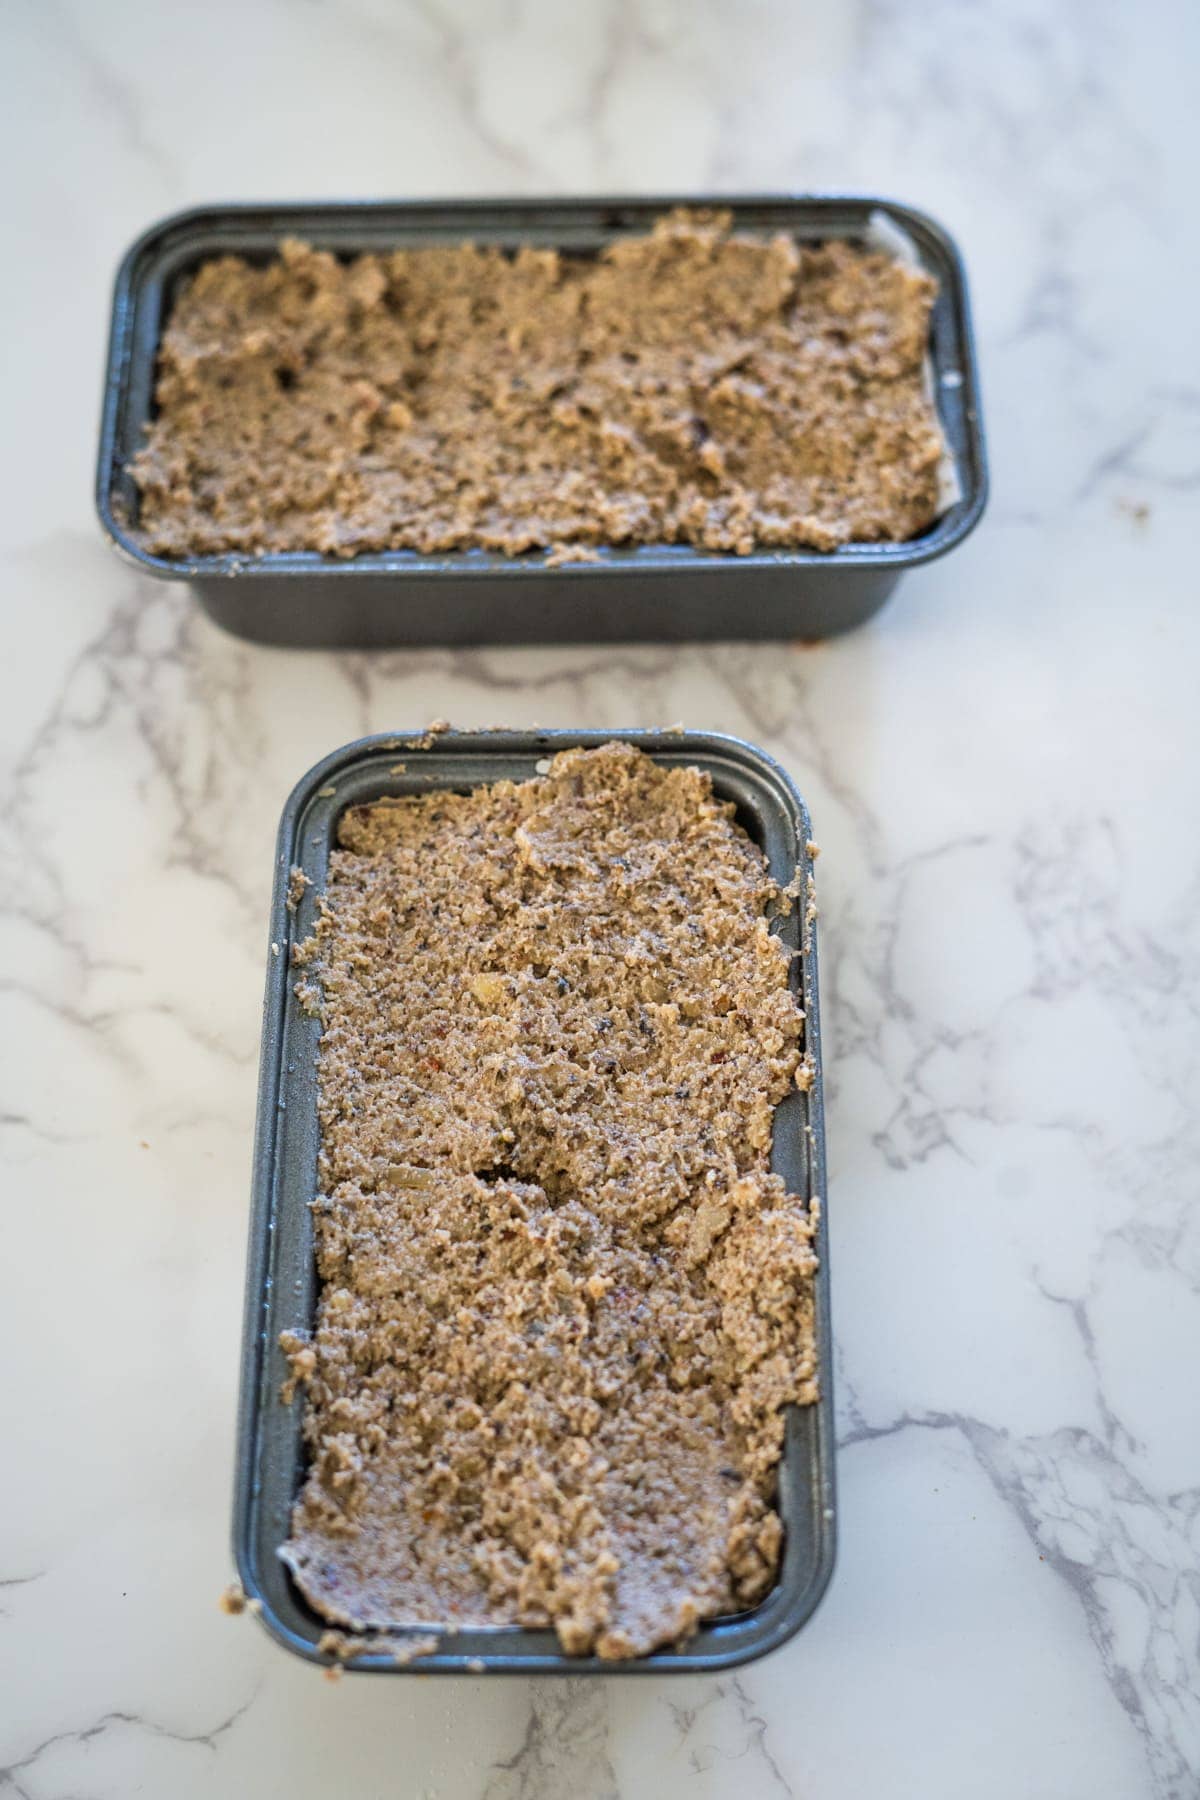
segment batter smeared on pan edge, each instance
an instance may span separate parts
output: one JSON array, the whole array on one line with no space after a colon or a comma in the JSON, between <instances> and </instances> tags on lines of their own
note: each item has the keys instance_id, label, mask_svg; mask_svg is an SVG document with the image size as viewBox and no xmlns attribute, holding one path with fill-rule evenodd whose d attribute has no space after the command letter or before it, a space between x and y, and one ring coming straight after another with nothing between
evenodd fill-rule
<instances>
[{"instance_id":1,"label":"batter smeared on pan edge","mask_svg":"<svg viewBox=\"0 0 1200 1800\"><path fill-rule=\"evenodd\" d=\"M343 816L317 930L296 952L301 986L321 988L319 1299L313 1339L283 1340L306 1397L305 1434L311 1459L284 1554L311 1603L332 1622L360 1632L411 1623L552 1623L565 1650L622 1658L687 1638L700 1620L756 1602L773 1583L782 1533L773 1498L786 1403L815 1400L813 1216L769 1169L773 1112L802 1072L802 1015L789 980L790 953L769 928L781 896L756 848L697 769L665 769L628 745L558 754L543 779L354 806Z\"/></svg>"}]
</instances>

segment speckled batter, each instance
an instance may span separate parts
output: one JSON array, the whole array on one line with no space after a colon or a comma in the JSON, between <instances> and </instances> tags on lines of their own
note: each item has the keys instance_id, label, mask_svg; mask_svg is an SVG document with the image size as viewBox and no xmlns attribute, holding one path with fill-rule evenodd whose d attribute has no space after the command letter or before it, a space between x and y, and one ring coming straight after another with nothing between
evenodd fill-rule
<instances>
[{"instance_id":1,"label":"speckled batter","mask_svg":"<svg viewBox=\"0 0 1200 1800\"><path fill-rule=\"evenodd\" d=\"M769 1169L773 1110L807 1070L788 951L769 927L781 898L760 854L696 769L667 770L628 745L559 754L544 779L355 806L343 816L316 933L295 950L304 990L319 989L324 1020L319 1073L321 1195L314 1206L321 1287L314 1335L282 1340L306 1397L305 1434L312 1460L283 1553L316 1609L354 1632L443 1622L553 1624L565 1650L622 1658L685 1639L702 1619L754 1603L772 1585L782 1540L774 1496L785 1404L815 1399L813 1216Z\"/></svg>"},{"instance_id":2,"label":"speckled batter","mask_svg":"<svg viewBox=\"0 0 1200 1800\"><path fill-rule=\"evenodd\" d=\"M480 546L509 555L551 547L558 561L583 560L592 546L682 542L720 551L911 538L937 517L943 438L923 375L935 281L882 251L839 241L800 247L792 238L733 231L727 214L676 213L590 258L525 247L515 255L468 244L363 255L346 262L291 240L263 267L230 256L204 263L176 299L160 345L155 418L132 468L141 493L140 539L163 557L310 550L341 558L396 547L436 553Z\"/></svg>"}]
</instances>

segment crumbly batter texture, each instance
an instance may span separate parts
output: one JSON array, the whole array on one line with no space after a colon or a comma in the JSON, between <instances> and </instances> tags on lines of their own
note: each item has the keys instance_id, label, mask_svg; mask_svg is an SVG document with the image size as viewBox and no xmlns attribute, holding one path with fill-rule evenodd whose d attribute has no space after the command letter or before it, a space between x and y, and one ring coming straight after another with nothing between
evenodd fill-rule
<instances>
[{"instance_id":1,"label":"crumbly batter texture","mask_svg":"<svg viewBox=\"0 0 1200 1800\"><path fill-rule=\"evenodd\" d=\"M754 1604L774 1581L783 1533L773 1501L787 1405L816 1399L813 1298L815 1217L769 1168L774 1109L805 1070L789 952L770 927L781 897L758 850L696 769L665 769L630 746L560 753L543 779L375 802L344 814L315 933L295 949L304 984L320 983L324 1022L319 1063L320 1195L314 1205L320 1293L313 1337L285 1334L293 1381L304 1384L309 1467L283 1554L317 1611L354 1631L485 1623L553 1624L565 1651L623 1658L686 1639L702 1619Z\"/></svg>"},{"instance_id":2,"label":"crumbly batter texture","mask_svg":"<svg viewBox=\"0 0 1200 1800\"><path fill-rule=\"evenodd\" d=\"M341 558L399 547L430 553L481 547L511 555L535 549L687 542L717 552L911 538L936 519L944 441L924 376L934 279L878 249L735 232L725 213L678 212L588 258L526 247L514 254L469 244L362 255L346 263L291 239L265 267L229 256L204 263L178 296L160 344L156 416L132 468L141 493L140 540L163 557L310 550Z\"/></svg>"}]
</instances>

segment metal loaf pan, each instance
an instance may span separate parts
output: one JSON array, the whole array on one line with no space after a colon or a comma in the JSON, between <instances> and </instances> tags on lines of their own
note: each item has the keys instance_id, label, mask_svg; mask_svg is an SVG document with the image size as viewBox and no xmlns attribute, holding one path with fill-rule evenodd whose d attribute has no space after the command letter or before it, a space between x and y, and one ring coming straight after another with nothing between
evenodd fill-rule
<instances>
[{"instance_id":1,"label":"metal loaf pan","mask_svg":"<svg viewBox=\"0 0 1200 1800\"><path fill-rule=\"evenodd\" d=\"M285 806L277 843L255 1150L232 1539L241 1582L271 1634L310 1661L328 1661L317 1648L325 1623L304 1600L277 1554L304 1471L300 1399L285 1407L279 1393L288 1371L277 1341L282 1330L312 1327L317 1290L310 1205L316 1189L318 1138L315 1064L321 1026L295 1000L288 950L311 931L339 818L345 807L375 798L533 777L542 758L570 746L632 741L665 766L695 765L711 773L717 794L736 803L739 818L763 848L773 874L784 883L809 869L810 824L804 805L785 772L763 752L735 738L696 732L448 732L433 739L370 738L335 752L304 776ZM785 1642L812 1614L831 1576L835 1543L832 1352L816 947L798 907L781 925L781 935L801 952L792 967L805 1010L805 1045L817 1072L810 1092L791 1094L777 1112L772 1163L797 1195L822 1198L816 1307L820 1399L811 1407L789 1409L778 1491L785 1539L778 1584L756 1608L708 1624L684 1647L621 1663L563 1655L552 1631L490 1626L440 1636L438 1649L406 1666L418 1672L635 1673L715 1671L748 1661ZM312 880L294 915L286 909L288 878L294 864ZM393 1657L376 1653L352 1661L351 1669L398 1672ZM427 1620L394 1621L396 1630L437 1630Z\"/></svg>"},{"instance_id":2,"label":"metal loaf pan","mask_svg":"<svg viewBox=\"0 0 1200 1800\"><path fill-rule=\"evenodd\" d=\"M117 275L103 401L96 494L100 522L111 543L143 570L163 578L189 581L212 619L233 633L263 643L308 647L637 640L816 638L850 629L877 612L904 571L950 551L975 526L985 504L987 481L976 366L964 272L956 246L940 225L906 206L869 197L737 198L697 195L620 199L213 206L176 215L151 228L128 252ZM788 232L801 241L865 238L877 214L904 233L940 286L931 324L930 360L934 390L962 495L920 538L904 543L846 545L834 553L773 549L741 557L678 545L603 550L598 562L550 568L543 552L512 559L480 550L428 556L410 551L366 554L347 562L310 553L166 560L146 553L136 539L138 491L127 469L153 413L155 362L161 330L178 284L207 259L230 253L266 261L289 234L341 255L468 240L512 248L527 242L586 256L625 234L646 231L658 215L680 203L729 208L740 228Z\"/></svg>"}]
</instances>

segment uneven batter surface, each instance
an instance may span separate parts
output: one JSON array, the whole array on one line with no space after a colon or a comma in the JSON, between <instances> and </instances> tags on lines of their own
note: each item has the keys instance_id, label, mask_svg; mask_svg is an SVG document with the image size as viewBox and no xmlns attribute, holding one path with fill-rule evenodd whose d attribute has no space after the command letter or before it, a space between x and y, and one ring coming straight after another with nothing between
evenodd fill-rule
<instances>
[{"instance_id":1,"label":"uneven batter surface","mask_svg":"<svg viewBox=\"0 0 1200 1800\"><path fill-rule=\"evenodd\" d=\"M435 1622L553 1624L565 1650L621 1658L686 1638L701 1619L754 1603L773 1583L782 1533L773 1502L785 1404L815 1399L812 1218L769 1167L773 1111L796 1079L807 1086L788 952L768 926L780 897L758 851L696 769L665 770L628 745L559 754L543 779L357 806L343 817L318 930L296 952L306 995L323 995L317 1245L321 1290L313 1339L284 1338L295 1376L305 1387L310 1466L283 1554L319 1612L355 1630Z\"/></svg>"},{"instance_id":2,"label":"uneven batter surface","mask_svg":"<svg viewBox=\"0 0 1200 1800\"><path fill-rule=\"evenodd\" d=\"M342 558L395 547L435 553L479 546L511 555L543 546L578 555L592 546L684 542L719 551L910 538L937 517L943 436L923 378L934 280L881 251L838 242L800 248L791 238L732 231L728 216L678 213L590 258L462 245L363 255L345 263L292 240L264 267L230 256L204 263L176 300L160 345L156 417L133 467L141 493L140 538L163 557L311 550Z\"/></svg>"}]
</instances>

